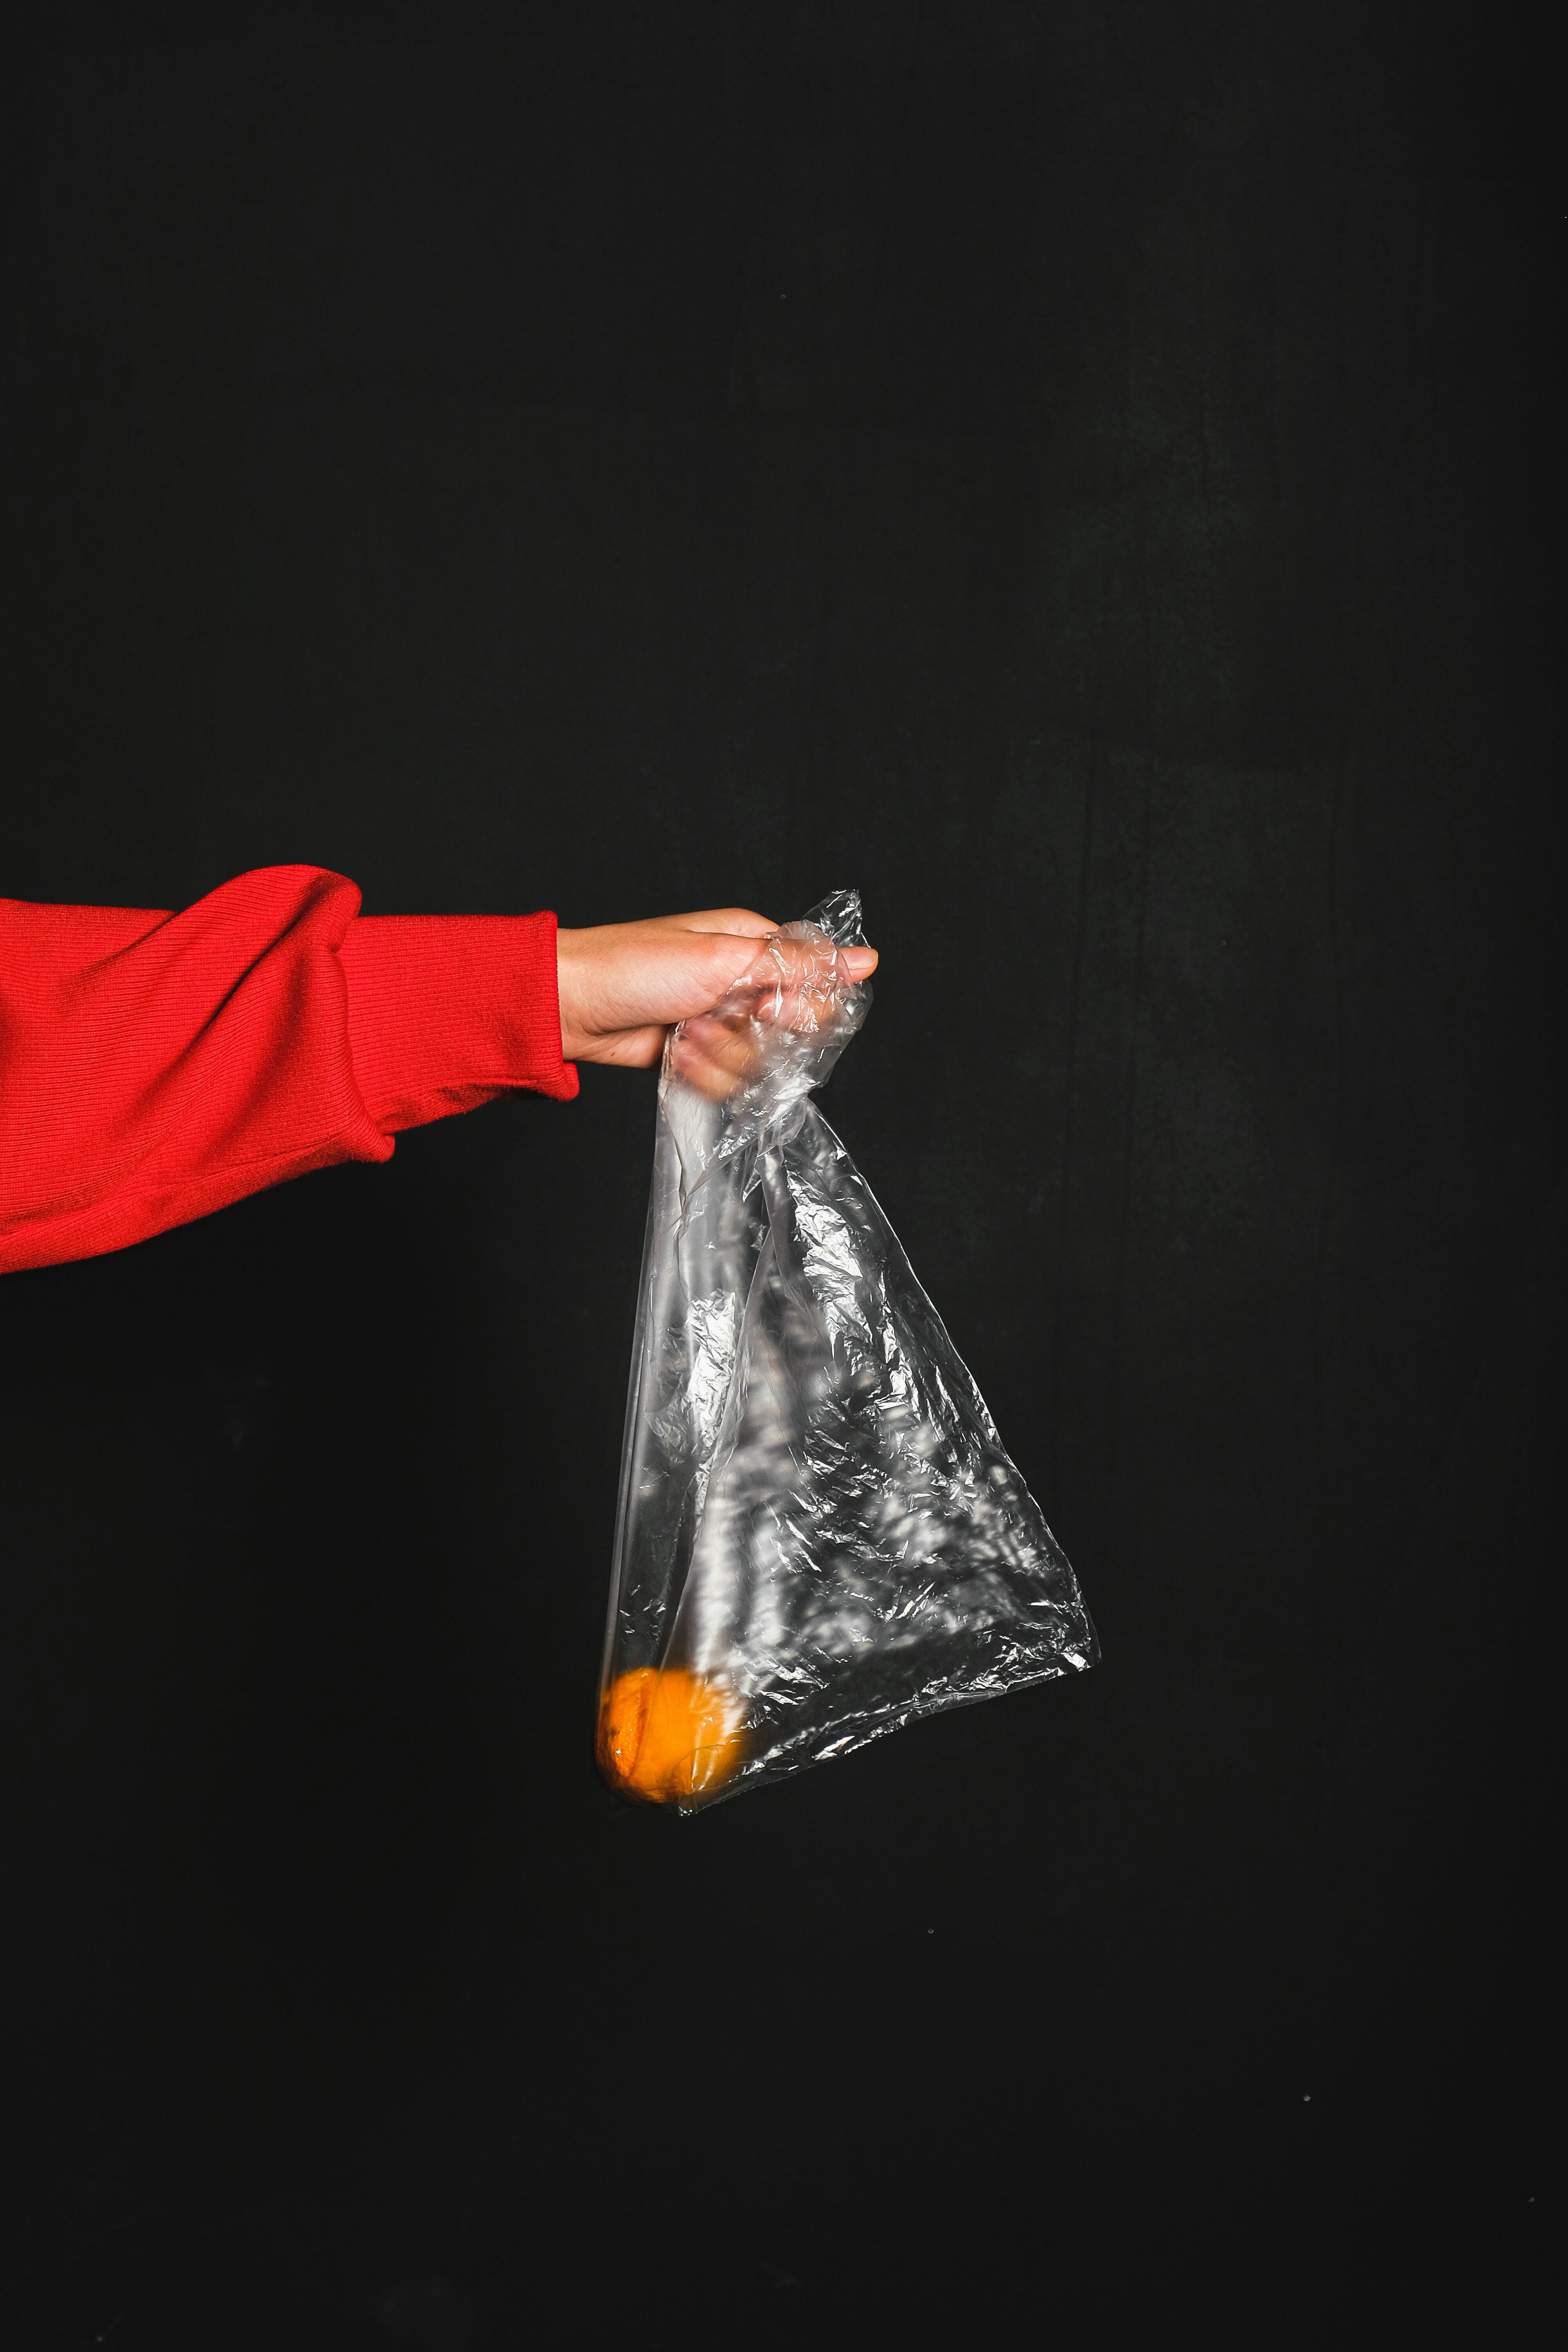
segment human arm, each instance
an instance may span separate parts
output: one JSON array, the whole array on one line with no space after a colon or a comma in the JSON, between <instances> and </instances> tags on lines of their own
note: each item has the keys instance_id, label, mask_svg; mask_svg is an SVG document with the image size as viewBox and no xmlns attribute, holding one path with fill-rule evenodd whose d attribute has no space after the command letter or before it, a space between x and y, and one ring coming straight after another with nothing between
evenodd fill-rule
<instances>
[{"instance_id":1,"label":"human arm","mask_svg":"<svg viewBox=\"0 0 1568 2352\"><path fill-rule=\"evenodd\" d=\"M180 913L0 901L0 1273L118 1250L320 1166L391 1157L395 1133L521 1088L566 1100L576 1094L578 1059L644 1067L658 1058L667 1025L686 1019L683 1068L710 1092L722 1092L743 1066L746 1041L703 1015L743 975L774 927L740 909L558 932L552 913L516 917L362 917L353 883L313 866L279 866L240 876Z\"/></svg>"},{"instance_id":2,"label":"human arm","mask_svg":"<svg viewBox=\"0 0 1568 2352\"><path fill-rule=\"evenodd\" d=\"M565 1099L577 1092L576 1074L561 1055L553 917L361 918L355 885L316 867L283 866L240 876L179 913L0 901L0 1271L20 1270L121 1248L319 1166L390 1158L395 1132L521 1087Z\"/></svg>"}]
</instances>

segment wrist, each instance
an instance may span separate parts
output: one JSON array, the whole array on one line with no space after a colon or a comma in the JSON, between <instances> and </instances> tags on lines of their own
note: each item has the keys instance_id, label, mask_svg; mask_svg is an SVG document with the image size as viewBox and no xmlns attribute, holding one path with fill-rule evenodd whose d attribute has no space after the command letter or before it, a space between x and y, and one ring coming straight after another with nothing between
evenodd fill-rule
<instances>
[{"instance_id":1,"label":"wrist","mask_svg":"<svg viewBox=\"0 0 1568 2352\"><path fill-rule=\"evenodd\" d=\"M591 1026L583 1017L584 935L581 930L558 927L555 934L556 991L563 1061L571 1062L592 1058L596 1040Z\"/></svg>"}]
</instances>

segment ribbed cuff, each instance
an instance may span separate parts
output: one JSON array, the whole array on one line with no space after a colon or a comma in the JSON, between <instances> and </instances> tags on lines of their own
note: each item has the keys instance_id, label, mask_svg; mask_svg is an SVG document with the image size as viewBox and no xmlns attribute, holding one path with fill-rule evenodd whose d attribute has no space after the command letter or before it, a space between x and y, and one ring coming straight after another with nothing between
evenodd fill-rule
<instances>
[{"instance_id":1,"label":"ribbed cuff","mask_svg":"<svg viewBox=\"0 0 1568 2352\"><path fill-rule=\"evenodd\" d=\"M543 912L522 917L359 917L350 923L339 954L346 986L349 1038L356 1082L370 1116L386 1134L476 1106L508 1089L528 1088L564 1101L578 1094L577 1069L562 1059L554 914Z\"/></svg>"}]
</instances>

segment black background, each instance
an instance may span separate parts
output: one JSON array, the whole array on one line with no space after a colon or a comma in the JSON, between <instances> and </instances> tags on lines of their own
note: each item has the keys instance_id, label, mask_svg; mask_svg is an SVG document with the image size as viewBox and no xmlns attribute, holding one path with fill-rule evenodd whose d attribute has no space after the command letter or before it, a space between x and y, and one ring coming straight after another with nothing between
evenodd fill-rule
<instances>
[{"instance_id":1,"label":"black background","mask_svg":"<svg viewBox=\"0 0 1568 2352\"><path fill-rule=\"evenodd\" d=\"M1558 508L1546 62L1499 13L1356 5L560 0L560 5L50 10L6 68L5 889L17 898L180 906L246 866L302 859L353 875L371 912L556 910L576 923L739 901L782 919L852 880L885 957L875 1011L828 1097L1079 1571L1106 1649L1094 1675L957 1715L691 1823L624 1811L595 1781L589 1740L652 1118L651 1079L587 1070L577 1106L508 1101L114 1257L10 1279L0 1297L5 2119L16 2159L3 2340L30 2351L861 2341L1119 2340L1157 2326L1251 2345L1338 2345L1465 2311L1522 2343L1531 2246L1552 2205L1531 2092L1547 2003L1537 1911L1563 1299L1556 663L1545 527Z\"/></svg>"}]
</instances>

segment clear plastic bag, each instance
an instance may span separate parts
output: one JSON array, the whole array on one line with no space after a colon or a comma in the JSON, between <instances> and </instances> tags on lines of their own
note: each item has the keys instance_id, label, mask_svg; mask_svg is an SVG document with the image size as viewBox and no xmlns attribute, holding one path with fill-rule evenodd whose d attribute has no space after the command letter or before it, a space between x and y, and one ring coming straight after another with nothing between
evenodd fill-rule
<instances>
[{"instance_id":1,"label":"clear plastic bag","mask_svg":"<svg viewBox=\"0 0 1568 2352\"><path fill-rule=\"evenodd\" d=\"M604 1777L623 1795L689 1810L854 1749L918 1717L1093 1664L1099 1645L1073 1572L999 1438L983 1399L870 1192L811 1097L866 1016L871 991L848 981L838 949L863 942L858 894L844 891L765 943L751 973L713 1014L741 1071L735 1092L715 1103L683 1076L682 1031L667 1044L630 1387L597 1748Z\"/></svg>"}]
</instances>

